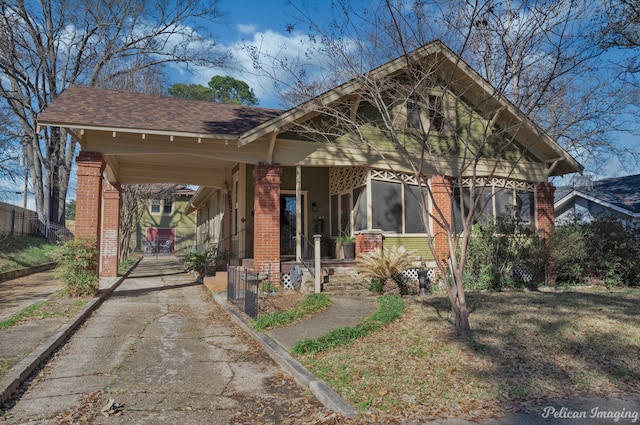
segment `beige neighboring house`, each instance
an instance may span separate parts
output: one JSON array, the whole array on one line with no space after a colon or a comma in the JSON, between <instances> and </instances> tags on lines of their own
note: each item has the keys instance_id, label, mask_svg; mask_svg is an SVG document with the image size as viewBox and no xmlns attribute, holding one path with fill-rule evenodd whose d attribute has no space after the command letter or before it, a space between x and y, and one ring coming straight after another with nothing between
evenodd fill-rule
<instances>
[{"instance_id":1,"label":"beige neighboring house","mask_svg":"<svg viewBox=\"0 0 640 425\"><path fill-rule=\"evenodd\" d=\"M102 240L101 275L113 274L114 253L104 248L114 236L120 184L177 182L200 186L186 210L196 215L198 247L216 243L232 252L236 261L259 271L268 271L273 281L279 281L285 262L298 262L308 254L308 240L315 233L334 238L346 233L356 239L356 254L389 245L402 245L417 250L427 260L434 260L426 249L424 224L415 196L421 192L410 168L389 151L395 172L377 155L349 145L319 143L291 130L295 125L315 118L305 103L286 111L244 106L209 103L71 85L40 115L39 126L59 126L78 140L82 148L78 159L77 233L97 235ZM429 95L435 99L429 110L419 111L434 127L453 132L466 130L457 124L461 117L471 118L484 128L481 104L502 110L495 124L518 122L518 131L513 137L526 154L513 163L508 158L496 171L483 166L464 178L491 185L497 201L488 207L487 214L499 214L509 203L518 205L517 198L529 199L531 226L543 232L553 227L553 187L548 177L583 171L581 165L443 44L435 41L409 54L410 61L435 61L454 74L456 84ZM438 204L433 206L454 217L450 199L451 179L455 174L456 158L437 158L438 164L425 162L424 172ZM366 117L373 109L358 96L361 80L349 81L309 101L327 104L349 104L353 113ZM408 58L399 58L371 71L369 77L402 77ZM393 111L409 122L416 109L406 102ZM444 254L447 246L435 223L429 223L434 228L436 252ZM446 141L449 133L436 135ZM339 249L332 256L342 257Z\"/></svg>"}]
</instances>

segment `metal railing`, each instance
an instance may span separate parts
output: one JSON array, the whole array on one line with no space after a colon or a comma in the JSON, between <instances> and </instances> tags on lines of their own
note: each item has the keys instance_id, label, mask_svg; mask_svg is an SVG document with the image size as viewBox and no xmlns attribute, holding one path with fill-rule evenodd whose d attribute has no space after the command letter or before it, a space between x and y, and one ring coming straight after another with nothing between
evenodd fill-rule
<instances>
[{"instance_id":1,"label":"metal railing","mask_svg":"<svg viewBox=\"0 0 640 425\"><path fill-rule=\"evenodd\" d=\"M302 258L298 259L315 279L315 269L314 265L315 255L315 247L314 242L309 240L305 235L301 233L300 235L302 242L303 247L305 247L308 249L303 249L303 252L307 252L305 256L303 253Z\"/></svg>"},{"instance_id":2,"label":"metal railing","mask_svg":"<svg viewBox=\"0 0 640 425\"><path fill-rule=\"evenodd\" d=\"M56 243L73 238L73 233L64 226L56 223L52 223L46 224L39 220L38 215L29 214L14 211L11 215L10 220L9 227L11 235L24 235L44 237L50 242Z\"/></svg>"},{"instance_id":3,"label":"metal railing","mask_svg":"<svg viewBox=\"0 0 640 425\"><path fill-rule=\"evenodd\" d=\"M251 271L241 266L227 266L227 300L231 301L250 317L255 318L258 313L258 299L259 273Z\"/></svg>"}]
</instances>

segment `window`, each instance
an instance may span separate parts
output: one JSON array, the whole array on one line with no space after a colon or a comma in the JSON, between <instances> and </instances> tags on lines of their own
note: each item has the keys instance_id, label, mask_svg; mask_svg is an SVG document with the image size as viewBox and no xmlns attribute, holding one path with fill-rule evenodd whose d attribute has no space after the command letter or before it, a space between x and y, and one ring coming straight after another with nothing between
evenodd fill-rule
<instances>
[{"instance_id":1,"label":"window","mask_svg":"<svg viewBox=\"0 0 640 425\"><path fill-rule=\"evenodd\" d=\"M425 213L424 209L425 195L424 197L421 190L418 186L408 185L404 189L404 210L405 233L426 233L425 219L424 221Z\"/></svg>"},{"instance_id":2,"label":"window","mask_svg":"<svg viewBox=\"0 0 640 425\"><path fill-rule=\"evenodd\" d=\"M172 212L173 199L165 199L163 203L163 214L171 214Z\"/></svg>"},{"instance_id":3,"label":"window","mask_svg":"<svg viewBox=\"0 0 640 425\"><path fill-rule=\"evenodd\" d=\"M420 130L424 130L423 125L423 119L428 119L429 124L428 131L442 133L445 128L445 116L443 95L435 94L429 94L425 99L414 93L406 102L406 127L410 129ZM426 100L426 108L423 108L423 100Z\"/></svg>"},{"instance_id":4,"label":"window","mask_svg":"<svg viewBox=\"0 0 640 425\"><path fill-rule=\"evenodd\" d=\"M429 119L431 124L431 128L440 133L444 130L444 118L443 97L440 95L429 95L428 98L429 103L428 107L428 111Z\"/></svg>"},{"instance_id":5,"label":"window","mask_svg":"<svg viewBox=\"0 0 640 425\"><path fill-rule=\"evenodd\" d=\"M162 200L158 199L152 199L151 201L150 210L151 214L159 214L168 215L172 214L173 200L171 199L166 199Z\"/></svg>"},{"instance_id":6,"label":"window","mask_svg":"<svg viewBox=\"0 0 640 425\"><path fill-rule=\"evenodd\" d=\"M160 212L160 205L161 203L159 199L152 199L151 202L151 213L154 214L159 214Z\"/></svg>"},{"instance_id":7,"label":"window","mask_svg":"<svg viewBox=\"0 0 640 425\"><path fill-rule=\"evenodd\" d=\"M511 189L497 188L493 192L491 187L477 188L475 197L478 201L475 207L473 223L483 222L487 223L496 222L499 217L513 217L520 226L527 227L531 225L531 218L533 215L531 209L533 205L533 193ZM457 232L461 232L463 227L462 224L472 205L475 200L471 200L471 193L468 188L464 188L461 195L460 190L456 189L455 196L453 203L453 213L455 228ZM463 210L461 210L461 201Z\"/></svg>"},{"instance_id":8,"label":"window","mask_svg":"<svg viewBox=\"0 0 640 425\"><path fill-rule=\"evenodd\" d=\"M421 116L422 114L420 104L420 97L414 94L406 101L407 116L406 127L412 129L421 130L423 129L422 125Z\"/></svg>"},{"instance_id":9,"label":"window","mask_svg":"<svg viewBox=\"0 0 640 425\"><path fill-rule=\"evenodd\" d=\"M402 199L402 184L378 181L373 180L372 183L372 228L381 230L402 233L403 210Z\"/></svg>"}]
</instances>

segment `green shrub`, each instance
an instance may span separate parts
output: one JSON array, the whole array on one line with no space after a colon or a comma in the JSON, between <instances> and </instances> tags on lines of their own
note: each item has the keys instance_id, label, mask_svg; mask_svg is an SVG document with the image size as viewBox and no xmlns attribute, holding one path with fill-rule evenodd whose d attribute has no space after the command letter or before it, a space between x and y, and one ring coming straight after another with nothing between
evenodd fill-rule
<instances>
[{"instance_id":1,"label":"green shrub","mask_svg":"<svg viewBox=\"0 0 640 425\"><path fill-rule=\"evenodd\" d=\"M378 307L372 315L355 326L351 327L345 327L336 329L316 339L307 339L299 341L292 347L292 353L297 355L309 353L316 353L329 350L344 345L348 344L359 338L364 337L371 333L379 330L394 320L400 317L405 309L405 303L400 297L392 295L381 295L377 300Z\"/></svg>"},{"instance_id":2,"label":"green shrub","mask_svg":"<svg viewBox=\"0 0 640 425\"><path fill-rule=\"evenodd\" d=\"M384 288L384 280L377 277L372 277L370 279L368 287L370 292L377 293L382 293Z\"/></svg>"},{"instance_id":3,"label":"green shrub","mask_svg":"<svg viewBox=\"0 0 640 425\"><path fill-rule=\"evenodd\" d=\"M95 238L75 238L62 243L54 254L54 258L57 263L55 275L65 284L66 292L71 296L94 295L98 293L99 286L98 265L97 259L98 255L98 251Z\"/></svg>"},{"instance_id":4,"label":"green shrub","mask_svg":"<svg viewBox=\"0 0 640 425\"><path fill-rule=\"evenodd\" d=\"M222 250L218 248L218 245L212 245L202 252L190 252L183 257L183 263L188 271L193 271L201 278L207 276L215 275L215 271L223 269L227 262L231 259L232 255L230 251Z\"/></svg>"},{"instance_id":5,"label":"green shrub","mask_svg":"<svg viewBox=\"0 0 640 425\"><path fill-rule=\"evenodd\" d=\"M640 257L640 229L637 225L625 224L614 217L602 216L589 223L579 224L577 223L556 227L555 231L553 249L553 258L551 273L554 282L558 284L579 284L590 283L603 284L607 286L635 286L639 284L640 272L640 265L638 261Z\"/></svg>"},{"instance_id":6,"label":"green shrub","mask_svg":"<svg viewBox=\"0 0 640 425\"><path fill-rule=\"evenodd\" d=\"M536 234L525 228L510 216L498 217L497 223L478 223L474 226L468 249L464 280L465 288L473 289L501 290L505 288L526 288L535 289L544 281L545 265L548 259L548 251L545 241Z\"/></svg>"}]
</instances>

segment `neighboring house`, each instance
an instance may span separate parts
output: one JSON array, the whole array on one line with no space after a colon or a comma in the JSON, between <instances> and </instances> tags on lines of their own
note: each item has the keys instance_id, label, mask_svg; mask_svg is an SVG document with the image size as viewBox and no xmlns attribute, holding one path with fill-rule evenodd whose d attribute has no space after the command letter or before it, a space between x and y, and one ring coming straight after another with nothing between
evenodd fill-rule
<instances>
[{"instance_id":1,"label":"neighboring house","mask_svg":"<svg viewBox=\"0 0 640 425\"><path fill-rule=\"evenodd\" d=\"M76 223L77 234L103 235L101 275L113 274L113 253L105 249L104 235L112 236L114 214L108 211L117 205L120 183L179 182L201 187L190 201L187 213L197 211L197 247L215 243L232 252L237 261L261 271L268 270L278 282L283 261L304 258L311 234L317 233L333 237L347 234L356 238L356 254L389 245L401 245L417 250L427 260L431 259L425 243L426 231L415 196L420 192L410 167L389 153L394 170L376 154L351 145L318 143L290 129L297 124L314 119L304 104L286 111L167 98L71 85L41 115L38 124L61 127L79 141L77 211L87 211ZM423 114L445 140L454 132L474 131L456 123L470 115L484 133L482 110L489 104L501 111L493 125L518 123L518 131L512 135L523 153L502 159L497 168L481 167L464 178L470 188L478 184L489 187L485 214L494 216L506 210L509 205L529 205L530 225L545 233L553 226L553 186L547 178L582 171L582 167L566 152L442 43L435 41L411 53L409 58L396 59L372 71L377 76L400 79L408 61L435 61L456 72L454 89L429 95L429 111L418 110L407 101L392 111L405 119L407 128L421 125L415 114ZM437 159L439 167L426 163L424 170L437 205L430 205L453 217L456 213L449 196L457 162L451 157ZM354 113L370 114L376 110L358 97L359 82L348 81L309 102L349 104ZM442 256L448 251L446 239L433 221L435 250ZM101 193L105 212L92 204ZM103 185L102 170L109 180Z\"/></svg>"},{"instance_id":2,"label":"neighboring house","mask_svg":"<svg viewBox=\"0 0 640 425\"><path fill-rule=\"evenodd\" d=\"M597 217L607 216L616 217L625 222L632 222L640 219L640 174L629 176L592 181L590 177L584 176L574 179L572 185L556 188L554 207L557 226L569 223L587 223L592 221Z\"/></svg>"},{"instance_id":3,"label":"neighboring house","mask_svg":"<svg viewBox=\"0 0 640 425\"><path fill-rule=\"evenodd\" d=\"M196 231L196 224L193 216L185 214L185 210L189 207L191 197L195 194L194 190L184 186L178 186L168 195L144 201L143 211L140 221L135 224L135 228L132 234L131 246L134 251L150 254L157 253L173 253L186 254L194 248Z\"/></svg>"}]
</instances>

